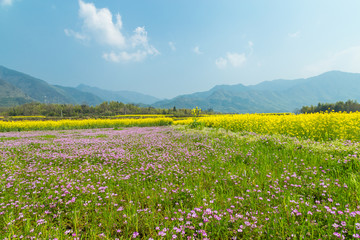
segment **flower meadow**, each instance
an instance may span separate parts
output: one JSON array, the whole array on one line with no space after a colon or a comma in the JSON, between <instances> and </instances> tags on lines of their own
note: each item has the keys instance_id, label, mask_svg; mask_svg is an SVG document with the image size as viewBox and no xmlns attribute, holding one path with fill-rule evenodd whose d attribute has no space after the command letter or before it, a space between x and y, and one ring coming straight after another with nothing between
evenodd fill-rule
<instances>
[{"instance_id":1,"label":"flower meadow","mask_svg":"<svg viewBox=\"0 0 360 240\"><path fill-rule=\"evenodd\" d=\"M221 128L237 132L245 131L250 132L254 132L264 134L279 134L301 138L325 141L339 139L360 141L360 112L349 113L343 112L324 112L320 113L302 114L297 115L293 114L246 114L224 115L218 115L202 117L196 121L206 127L217 128ZM185 120L174 122L174 124L181 125L191 124L192 119L185 119Z\"/></svg>"},{"instance_id":2,"label":"flower meadow","mask_svg":"<svg viewBox=\"0 0 360 240\"><path fill-rule=\"evenodd\" d=\"M319 142L280 135L268 135L212 129L193 130L180 126L173 126L114 129L95 129L19 132L0 132L0 239L352 239L360 238L360 185L359 142L346 140Z\"/></svg>"},{"instance_id":3,"label":"flower meadow","mask_svg":"<svg viewBox=\"0 0 360 240\"><path fill-rule=\"evenodd\" d=\"M302 114L297 115L288 113L282 114L245 114L223 115L201 115L201 109L197 108L193 110L194 118L176 118L170 115L118 115L119 119L80 119L44 120L0 121L0 132L15 131L44 130L86 129L121 127L129 127L133 126L142 127L176 125L190 125L198 127L207 127L219 129L224 129L236 132L253 132L261 134L280 134L305 139L310 139L318 141L326 141L340 139L345 140L360 141L360 113L333 112Z\"/></svg>"}]
</instances>

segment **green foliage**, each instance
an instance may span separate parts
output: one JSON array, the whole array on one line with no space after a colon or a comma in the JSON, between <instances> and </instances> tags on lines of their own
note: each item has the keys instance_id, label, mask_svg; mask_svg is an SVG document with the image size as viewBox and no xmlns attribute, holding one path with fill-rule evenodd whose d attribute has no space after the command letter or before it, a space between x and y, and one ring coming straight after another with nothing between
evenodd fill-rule
<instances>
[{"instance_id":1,"label":"green foliage","mask_svg":"<svg viewBox=\"0 0 360 240\"><path fill-rule=\"evenodd\" d=\"M199 118L197 117L199 117L201 113L201 109L197 107L192 110L192 115L194 119L195 120Z\"/></svg>"},{"instance_id":2,"label":"green foliage","mask_svg":"<svg viewBox=\"0 0 360 240\"><path fill-rule=\"evenodd\" d=\"M344 103L343 101L339 101L334 104L335 103L320 103L319 102L317 106L310 105L312 106L304 106L298 111L301 113L307 113L326 112L324 111L332 112L330 111L339 112L353 112L360 111L360 104L355 100L349 100Z\"/></svg>"},{"instance_id":3,"label":"green foliage","mask_svg":"<svg viewBox=\"0 0 360 240\"><path fill-rule=\"evenodd\" d=\"M170 109L159 109L151 107L141 107L137 105L133 104L125 104L121 102L112 101L110 102L103 102L96 106L90 106L86 104L77 105L69 104L49 104L34 102L12 107L2 108L2 115L7 116L35 116L40 115L50 117L62 117L66 118L75 117L79 118L84 117L106 117L119 115L140 114L158 114L171 115L175 117L189 117L191 110L189 109L178 109L174 108Z\"/></svg>"},{"instance_id":4,"label":"green foliage","mask_svg":"<svg viewBox=\"0 0 360 240\"><path fill-rule=\"evenodd\" d=\"M201 113L201 109L197 107L193 109L191 113L192 115L193 122L190 124L190 128L196 128L200 127L200 128L204 125L202 124L198 121Z\"/></svg>"}]
</instances>

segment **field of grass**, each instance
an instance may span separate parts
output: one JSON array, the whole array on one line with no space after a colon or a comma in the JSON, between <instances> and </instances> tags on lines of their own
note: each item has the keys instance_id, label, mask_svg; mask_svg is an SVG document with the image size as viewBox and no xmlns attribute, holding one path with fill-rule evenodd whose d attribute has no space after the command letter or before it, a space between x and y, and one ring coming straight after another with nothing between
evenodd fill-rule
<instances>
[{"instance_id":1,"label":"field of grass","mask_svg":"<svg viewBox=\"0 0 360 240\"><path fill-rule=\"evenodd\" d=\"M242 132L236 133L213 129L193 130L181 127L154 127L114 129L99 129L0 133L0 238L47 239L339 239L360 238L360 142L339 140L324 142L318 142L276 135L264 135Z\"/></svg>"}]
</instances>

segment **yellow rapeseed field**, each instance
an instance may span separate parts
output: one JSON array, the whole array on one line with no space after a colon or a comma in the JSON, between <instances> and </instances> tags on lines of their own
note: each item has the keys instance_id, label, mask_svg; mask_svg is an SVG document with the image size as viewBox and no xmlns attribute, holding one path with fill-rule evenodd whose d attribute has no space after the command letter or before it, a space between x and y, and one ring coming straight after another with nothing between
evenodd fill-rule
<instances>
[{"instance_id":1,"label":"yellow rapeseed field","mask_svg":"<svg viewBox=\"0 0 360 240\"><path fill-rule=\"evenodd\" d=\"M37 115L39 116L10 116L11 119L19 119L34 118L40 118L38 119L42 118L43 119L47 117L45 116Z\"/></svg>"},{"instance_id":2,"label":"yellow rapeseed field","mask_svg":"<svg viewBox=\"0 0 360 240\"><path fill-rule=\"evenodd\" d=\"M221 128L237 132L245 131L263 134L279 134L291 136L308 139L321 140L339 139L360 141L360 112L350 113L338 113L332 112L330 113L325 113L303 114L298 115L290 114L247 114L225 115L217 115L205 117L200 117L197 121L205 127L217 128ZM190 119L177 121L173 124L189 124L194 120Z\"/></svg>"},{"instance_id":3,"label":"yellow rapeseed field","mask_svg":"<svg viewBox=\"0 0 360 240\"><path fill-rule=\"evenodd\" d=\"M123 127L140 126L158 126L171 125L173 121L171 118L147 118L143 119L95 119L73 120L68 120L50 121L52 120L44 121L31 121L27 120L21 121L0 121L0 131L17 131L40 130L46 130L69 129L78 129L101 128Z\"/></svg>"},{"instance_id":4,"label":"yellow rapeseed field","mask_svg":"<svg viewBox=\"0 0 360 240\"><path fill-rule=\"evenodd\" d=\"M208 115L197 118L197 121L201 126L213 128L220 128L236 132L253 132L261 134L278 134L296 137L304 139L322 140L326 140L340 139L345 140L360 141L360 113L338 113L332 112L328 113L300 114L301 115L287 114L246 114L224 115ZM132 118L118 119L84 119L86 120L32 121L27 120L19 121L0 121L0 131L52 130L61 129L76 129L99 128L125 127L138 126L161 126L174 124L175 125L189 125L194 121L193 117L182 120L176 120L166 117L161 117L157 118L140 118L136 119Z\"/></svg>"},{"instance_id":5,"label":"yellow rapeseed field","mask_svg":"<svg viewBox=\"0 0 360 240\"><path fill-rule=\"evenodd\" d=\"M161 118L172 117L172 115L168 115L152 114L133 114L131 115L117 115L113 117L118 118Z\"/></svg>"}]
</instances>

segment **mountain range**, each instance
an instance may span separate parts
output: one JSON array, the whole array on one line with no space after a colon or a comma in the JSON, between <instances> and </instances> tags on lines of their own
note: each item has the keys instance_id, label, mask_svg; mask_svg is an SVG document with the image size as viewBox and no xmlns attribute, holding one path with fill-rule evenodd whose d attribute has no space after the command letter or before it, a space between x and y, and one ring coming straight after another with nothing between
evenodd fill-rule
<instances>
[{"instance_id":1,"label":"mountain range","mask_svg":"<svg viewBox=\"0 0 360 240\"><path fill-rule=\"evenodd\" d=\"M280 112L291 112L305 105L315 105L320 102L326 103L349 100L355 100L360 101L360 74L335 71L327 72L314 77L292 80L279 80L267 81L254 85L245 86L241 84L233 85L218 85L207 91L177 96L171 99L161 100L152 96L130 91L111 91L89 86L82 84L76 87L66 87L58 85L52 85L43 80L28 75L23 73L0 66L0 106L12 106L34 101L45 103L60 103L97 105L105 101L116 101L126 103L132 103L161 108L193 108L197 106L206 110L211 109L216 112L231 113Z\"/></svg>"},{"instance_id":2,"label":"mountain range","mask_svg":"<svg viewBox=\"0 0 360 240\"><path fill-rule=\"evenodd\" d=\"M152 104L160 99L151 96L135 92L127 91L110 91L88 86L82 84L75 88L71 87L66 87L58 85L52 85L43 80L31 76L23 73L0 66L0 106L12 106L22 104L28 102L56 103L63 104L80 104L97 105L105 101L120 101L124 103L133 103Z\"/></svg>"},{"instance_id":3,"label":"mountain range","mask_svg":"<svg viewBox=\"0 0 360 240\"><path fill-rule=\"evenodd\" d=\"M178 108L193 108L197 106L203 109L212 109L217 112L230 113L252 113L291 112L305 105L315 105L320 102L325 103L333 103L338 101L355 100L360 101L360 73L349 73L337 71L331 71L317 76L304 79L290 80L275 80L262 82L256 85L245 86L241 84L233 85L219 85L214 87L208 91L178 96L172 99L160 101L152 105L156 107L167 108L175 106Z\"/></svg>"},{"instance_id":4,"label":"mountain range","mask_svg":"<svg viewBox=\"0 0 360 240\"><path fill-rule=\"evenodd\" d=\"M91 93L97 96L106 101L116 101L126 103L136 103L151 104L156 102L160 100L160 99L152 96L143 94L141 93L130 91L112 91L101 89L96 87L92 87L82 84L81 84L76 87L76 89L85 92Z\"/></svg>"}]
</instances>

